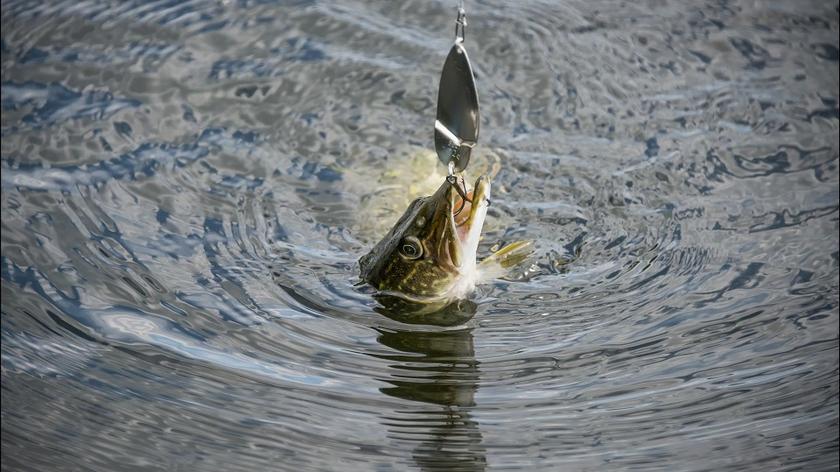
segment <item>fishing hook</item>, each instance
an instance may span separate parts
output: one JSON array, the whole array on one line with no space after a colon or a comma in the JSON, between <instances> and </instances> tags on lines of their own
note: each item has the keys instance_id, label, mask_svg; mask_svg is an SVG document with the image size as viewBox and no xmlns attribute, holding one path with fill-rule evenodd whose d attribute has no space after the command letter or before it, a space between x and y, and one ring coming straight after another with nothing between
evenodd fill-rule
<instances>
[{"instance_id":1,"label":"fishing hook","mask_svg":"<svg viewBox=\"0 0 840 472\"><path fill-rule=\"evenodd\" d=\"M462 199L461 204L458 210L453 213L453 216L458 216L463 209L465 208L466 202L472 203L472 199L468 198L466 190L466 185L462 181L460 186L459 184L457 176L453 174L451 174L446 177L447 182L451 184Z\"/></svg>"}]
</instances>

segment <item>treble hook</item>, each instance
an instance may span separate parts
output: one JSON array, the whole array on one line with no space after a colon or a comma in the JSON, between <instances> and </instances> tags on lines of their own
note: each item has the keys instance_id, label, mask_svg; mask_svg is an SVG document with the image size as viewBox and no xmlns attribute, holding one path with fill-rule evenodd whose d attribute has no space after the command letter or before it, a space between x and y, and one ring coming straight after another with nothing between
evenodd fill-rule
<instances>
[{"instance_id":1,"label":"treble hook","mask_svg":"<svg viewBox=\"0 0 840 472\"><path fill-rule=\"evenodd\" d=\"M468 198L466 190L466 185L462 180L460 186L459 184L458 177L454 174L450 173L446 178L447 182L451 184L462 199L461 201L461 205L458 210L453 213L453 216L458 216L463 209L465 208L466 202L472 203L472 199Z\"/></svg>"}]
</instances>

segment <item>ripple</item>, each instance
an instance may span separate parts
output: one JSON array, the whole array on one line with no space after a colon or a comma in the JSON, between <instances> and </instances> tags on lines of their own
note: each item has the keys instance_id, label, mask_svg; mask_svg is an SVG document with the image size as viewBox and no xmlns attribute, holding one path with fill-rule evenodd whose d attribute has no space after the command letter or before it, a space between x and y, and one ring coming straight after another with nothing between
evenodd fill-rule
<instances>
[{"instance_id":1,"label":"ripple","mask_svg":"<svg viewBox=\"0 0 840 472\"><path fill-rule=\"evenodd\" d=\"M587 470L823 470L837 464L838 177L837 10L814 1L780 6L745 2L709 5L519 2L468 3L468 40L482 98L483 138L472 168L497 159L501 165L479 254L522 239L534 242L530 259L437 315L419 318L378 304L358 281L358 259L390 225L424 181L429 119L442 59L451 38L449 6L433 3L205 2L4 2L2 8L2 333L4 466L15 469L260 470Z\"/></svg>"}]
</instances>

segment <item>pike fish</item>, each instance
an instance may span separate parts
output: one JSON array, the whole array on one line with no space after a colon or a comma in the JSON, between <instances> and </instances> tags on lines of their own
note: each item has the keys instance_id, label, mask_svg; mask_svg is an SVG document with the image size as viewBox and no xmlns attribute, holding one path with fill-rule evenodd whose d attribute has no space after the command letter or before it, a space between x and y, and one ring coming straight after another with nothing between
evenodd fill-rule
<instances>
[{"instance_id":1,"label":"pike fish","mask_svg":"<svg viewBox=\"0 0 840 472\"><path fill-rule=\"evenodd\" d=\"M520 260L529 243L519 242L511 244L481 263L477 263L477 251L490 200L491 183L487 176L481 176L475 182L471 191L461 176L455 176L445 180L431 196L421 197L413 201L391 230L369 253L360 259L360 278L378 290L378 295L393 297L413 303L438 305L467 297L482 278L481 269L493 266L507 266Z\"/></svg>"}]
</instances>

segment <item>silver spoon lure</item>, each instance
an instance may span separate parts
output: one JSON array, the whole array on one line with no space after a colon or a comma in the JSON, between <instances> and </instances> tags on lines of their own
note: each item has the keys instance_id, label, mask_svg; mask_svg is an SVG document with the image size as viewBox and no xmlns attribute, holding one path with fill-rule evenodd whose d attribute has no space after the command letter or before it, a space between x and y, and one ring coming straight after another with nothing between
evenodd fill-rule
<instances>
[{"instance_id":1,"label":"silver spoon lure","mask_svg":"<svg viewBox=\"0 0 840 472\"><path fill-rule=\"evenodd\" d=\"M479 104L473 71L464 45L466 21L466 14L462 5L458 10L455 29L455 40L445 60L441 76L438 96L437 113L434 129L435 146L439 159L447 168L450 176L465 169L469 162L472 148L476 145L479 133Z\"/></svg>"}]
</instances>

